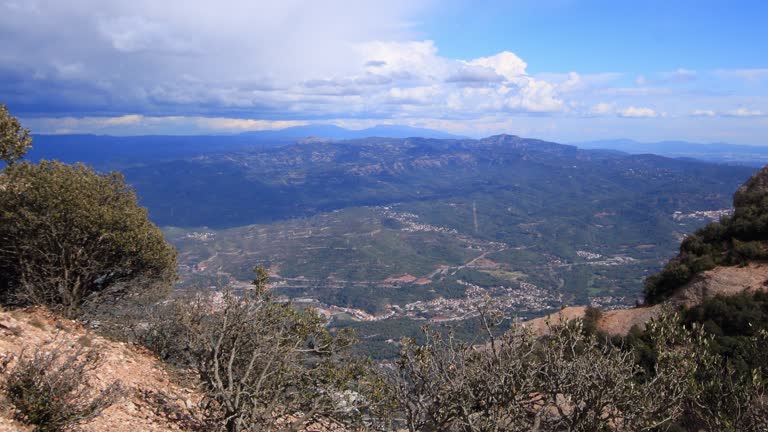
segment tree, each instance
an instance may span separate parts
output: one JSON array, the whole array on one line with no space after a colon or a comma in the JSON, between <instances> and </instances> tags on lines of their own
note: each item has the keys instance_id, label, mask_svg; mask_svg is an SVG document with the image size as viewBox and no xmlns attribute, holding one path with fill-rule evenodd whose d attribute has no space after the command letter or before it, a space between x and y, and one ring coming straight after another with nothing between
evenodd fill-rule
<instances>
[{"instance_id":1,"label":"tree","mask_svg":"<svg viewBox=\"0 0 768 432\"><path fill-rule=\"evenodd\" d=\"M13 165L18 160L22 158L31 147L32 141L29 129L23 128L18 119L10 115L6 105L0 103L0 160L9 165Z\"/></svg>"},{"instance_id":2,"label":"tree","mask_svg":"<svg viewBox=\"0 0 768 432\"><path fill-rule=\"evenodd\" d=\"M162 232L148 220L146 209L139 207L136 196L120 173L100 174L81 164L74 165L44 161L39 164L24 163L9 165L0 176L0 299L7 303L48 305L69 317L79 316L85 303L122 299L141 295L166 296L176 278L176 251L165 240Z\"/></svg>"}]
</instances>

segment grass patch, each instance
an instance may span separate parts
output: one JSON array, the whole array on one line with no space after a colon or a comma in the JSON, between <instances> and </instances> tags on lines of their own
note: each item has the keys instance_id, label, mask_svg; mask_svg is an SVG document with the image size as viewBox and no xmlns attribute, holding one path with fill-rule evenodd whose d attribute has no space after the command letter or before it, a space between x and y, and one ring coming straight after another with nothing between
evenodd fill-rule
<instances>
[{"instance_id":1,"label":"grass patch","mask_svg":"<svg viewBox=\"0 0 768 432\"><path fill-rule=\"evenodd\" d=\"M527 277L526 273L512 271L500 270L481 270L481 272L485 273L494 277L494 278L511 281L512 282L516 282L521 279Z\"/></svg>"}]
</instances>

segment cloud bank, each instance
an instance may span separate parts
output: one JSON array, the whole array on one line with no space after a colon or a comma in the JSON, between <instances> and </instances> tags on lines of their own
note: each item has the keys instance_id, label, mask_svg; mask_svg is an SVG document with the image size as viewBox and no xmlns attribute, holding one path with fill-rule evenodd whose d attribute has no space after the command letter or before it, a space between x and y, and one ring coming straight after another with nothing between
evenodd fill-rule
<instances>
[{"instance_id":1,"label":"cloud bank","mask_svg":"<svg viewBox=\"0 0 768 432\"><path fill-rule=\"evenodd\" d=\"M515 48L476 58L451 58L441 55L438 43L419 31L418 16L436 5L430 0L394 0L386 2L335 0L320 2L293 0L274 2L246 0L209 1L91 0L0 0L0 99L40 132L168 133L183 132L236 132L324 122L363 127L378 123L400 123L478 135L503 131L559 138L575 133L582 137L609 135L643 121L678 122L657 130L678 130L697 121L763 121L768 110L767 69L696 71L683 68L642 74L609 72L584 74L577 71L534 73L524 59L513 53Z\"/></svg>"}]
</instances>

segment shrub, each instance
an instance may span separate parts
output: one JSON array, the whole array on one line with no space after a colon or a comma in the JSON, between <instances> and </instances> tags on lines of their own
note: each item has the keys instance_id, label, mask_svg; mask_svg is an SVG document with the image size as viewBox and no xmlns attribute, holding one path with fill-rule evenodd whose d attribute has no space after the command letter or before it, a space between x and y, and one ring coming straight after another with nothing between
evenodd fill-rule
<instances>
[{"instance_id":1,"label":"shrub","mask_svg":"<svg viewBox=\"0 0 768 432\"><path fill-rule=\"evenodd\" d=\"M143 325L138 325L133 329L135 341L146 347L166 363L180 369L187 369L196 367L196 347L199 337L206 326L210 325L209 315L212 311L213 297L200 293L188 293L148 308L144 314L133 319L143 321Z\"/></svg>"},{"instance_id":2,"label":"shrub","mask_svg":"<svg viewBox=\"0 0 768 432\"><path fill-rule=\"evenodd\" d=\"M359 402L354 396L357 380L366 370L361 364L348 357L340 358L341 352L354 341L345 330L332 335L325 326L326 321L312 309L297 310L289 303L274 301L266 292L266 272L258 268L254 288L238 294L231 291L211 296L197 295L177 298L158 305L147 325L139 334L139 340L166 361L197 373L203 394L203 410L211 429L228 431L293 429L321 418L350 425L360 421Z\"/></svg>"},{"instance_id":3,"label":"shrub","mask_svg":"<svg viewBox=\"0 0 768 432\"><path fill-rule=\"evenodd\" d=\"M5 302L48 305L69 317L80 315L85 304L116 300L152 293L158 297L167 295L175 278L175 251L165 240L161 231L148 220L146 209L138 206L136 196L119 173L99 174L81 164L73 165L44 161L39 164L22 163L9 166L0 176L0 286L0 298Z\"/></svg>"},{"instance_id":4,"label":"shrub","mask_svg":"<svg viewBox=\"0 0 768 432\"><path fill-rule=\"evenodd\" d=\"M672 430L765 431L768 426L768 398L763 380L767 360L764 354L755 360L761 366L740 375L730 362L712 351L712 339L698 325L682 326L678 315L666 312L649 323L644 332L634 331L632 336L611 344L584 331L582 320L551 325L545 337L537 338L523 328L516 329L482 347L475 347L426 328L426 344L420 345L405 339L400 357L394 367L382 367L379 373L386 384L383 388L393 406L380 415L402 419L402 427L411 430L472 431L528 430L551 431L668 431ZM748 340L749 345L758 348L768 343L768 333L763 331Z\"/></svg>"},{"instance_id":5,"label":"shrub","mask_svg":"<svg viewBox=\"0 0 768 432\"><path fill-rule=\"evenodd\" d=\"M670 296L674 291L678 287L689 281L693 274L688 266L686 257L681 257L670 260L661 272L646 279L645 284L645 300L651 303L656 303Z\"/></svg>"},{"instance_id":6,"label":"shrub","mask_svg":"<svg viewBox=\"0 0 768 432\"><path fill-rule=\"evenodd\" d=\"M58 344L46 350L39 348L31 356L21 355L16 364L9 372L2 388L7 398L16 409L20 419L36 426L36 430L41 432L66 430L76 425L86 423L92 420L121 397L122 391L120 384L116 381L97 393L89 383L89 374L100 364L100 357L96 351L84 348L69 348L62 344Z\"/></svg>"},{"instance_id":7,"label":"shrub","mask_svg":"<svg viewBox=\"0 0 768 432\"><path fill-rule=\"evenodd\" d=\"M745 263L752 260L762 260L768 258L768 254L762 242L756 241L744 241L744 242L734 239L733 242L733 258L741 263Z\"/></svg>"},{"instance_id":8,"label":"shrub","mask_svg":"<svg viewBox=\"0 0 768 432\"><path fill-rule=\"evenodd\" d=\"M582 320L583 322L583 330L589 335L598 333L599 322L603 316L603 312L600 308L592 306L587 306L585 310L584 316Z\"/></svg>"},{"instance_id":9,"label":"shrub","mask_svg":"<svg viewBox=\"0 0 768 432\"><path fill-rule=\"evenodd\" d=\"M397 415L401 415L408 430L478 431L527 430L557 431L664 430L671 421L680 416L688 390L685 386L695 370L695 364L685 350L664 348L657 364L656 375L639 384L637 378L643 371L633 360L633 353L604 343L596 335L586 335L581 319L567 325L564 321L551 326L548 337L539 339L521 327L498 338L491 338L491 343L480 349L429 329L425 329L427 342L419 346L411 340L404 341L400 357L394 368L382 368L381 372ZM660 324L654 340L658 345L666 345L676 331L668 321Z\"/></svg>"}]
</instances>

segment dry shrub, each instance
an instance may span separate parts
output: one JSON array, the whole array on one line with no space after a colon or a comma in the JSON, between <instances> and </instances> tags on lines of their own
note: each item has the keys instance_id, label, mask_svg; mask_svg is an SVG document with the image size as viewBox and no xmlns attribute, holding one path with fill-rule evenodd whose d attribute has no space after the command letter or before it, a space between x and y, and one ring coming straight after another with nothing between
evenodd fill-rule
<instances>
[{"instance_id":1,"label":"dry shrub","mask_svg":"<svg viewBox=\"0 0 768 432\"><path fill-rule=\"evenodd\" d=\"M15 407L18 419L36 426L36 430L42 432L67 430L77 425L89 422L122 397L123 391L120 382L114 382L101 390L96 390L89 382L89 375L100 365L101 357L97 351L80 346L71 347L64 343L61 342L39 348L31 355L21 354L16 363L9 371L2 388L6 398Z\"/></svg>"}]
</instances>

